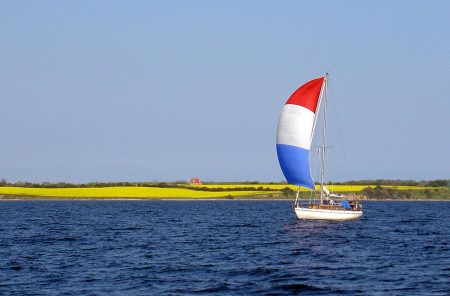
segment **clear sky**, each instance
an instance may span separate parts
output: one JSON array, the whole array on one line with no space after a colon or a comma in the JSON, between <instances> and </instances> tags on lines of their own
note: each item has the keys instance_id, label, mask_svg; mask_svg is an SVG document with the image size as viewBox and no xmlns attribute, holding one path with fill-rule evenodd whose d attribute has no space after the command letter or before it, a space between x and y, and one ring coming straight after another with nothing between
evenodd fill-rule
<instances>
[{"instance_id":1,"label":"clear sky","mask_svg":"<svg viewBox=\"0 0 450 296\"><path fill-rule=\"evenodd\" d=\"M450 177L450 1L9 1L0 1L0 178L15 181L162 181L185 180L195 176L211 181L282 181L283 177L276 158L275 137L280 110L291 93L303 83L330 72L330 129L332 146L329 170L334 180L387 178L423 180Z\"/></svg>"}]
</instances>

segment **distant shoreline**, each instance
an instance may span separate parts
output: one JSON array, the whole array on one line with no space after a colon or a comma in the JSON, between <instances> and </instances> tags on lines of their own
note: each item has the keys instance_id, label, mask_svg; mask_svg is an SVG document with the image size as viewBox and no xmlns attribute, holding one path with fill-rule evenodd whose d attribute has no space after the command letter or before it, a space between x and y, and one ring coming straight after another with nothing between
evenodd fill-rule
<instances>
[{"instance_id":1,"label":"distant shoreline","mask_svg":"<svg viewBox=\"0 0 450 296\"><path fill-rule=\"evenodd\" d=\"M230 184L210 184L200 185L178 184L161 184L149 186L120 186L76 187L34 187L0 186L0 200L287 200L294 200L299 186L283 184L244 184L240 183ZM355 199L365 201L445 201L450 200L450 187L398 186L382 186L359 185L355 186L339 185L333 185L329 190L345 194L347 199ZM299 194L300 199L309 200L311 196L317 199L318 186L315 193L301 187Z\"/></svg>"},{"instance_id":2,"label":"distant shoreline","mask_svg":"<svg viewBox=\"0 0 450 296\"><path fill-rule=\"evenodd\" d=\"M281 201L292 202L294 199L283 198L253 197L243 197L225 198L227 197L219 198L215 197L211 198L202 198L188 197L184 198L176 197L170 198L144 197L140 198L130 197L131 198L123 197L114 198L110 197L57 197L35 196L0 196L0 202L17 201ZM361 202L450 202L450 198L446 199L360 199ZM307 201L310 199L300 199L303 201Z\"/></svg>"}]
</instances>

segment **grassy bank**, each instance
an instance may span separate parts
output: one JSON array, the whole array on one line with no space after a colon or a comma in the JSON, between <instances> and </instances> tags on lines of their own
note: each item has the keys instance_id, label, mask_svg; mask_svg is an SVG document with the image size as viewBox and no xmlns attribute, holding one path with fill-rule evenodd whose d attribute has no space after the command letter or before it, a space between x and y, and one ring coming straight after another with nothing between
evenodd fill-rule
<instances>
[{"instance_id":1,"label":"grassy bank","mask_svg":"<svg viewBox=\"0 0 450 296\"><path fill-rule=\"evenodd\" d=\"M8 186L0 187L0 199L40 199L44 198L57 199L178 199L222 199L241 198L264 199L293 199L298 186L283 184L237 184L223 184L189 185L183 184L176 188L166 187L124 186L85 188L39 188ZM334 186L328 186L330 190L341 193L352 193L357 194L360 198L381 199L446 199L450 200L450 191L448 187L399 186L371 186L372 189L368 190L368 185L336 185ZM310 194L309 190L305 188L300 188L301 198L309 198Z\"/></svg>"}]
</instances>

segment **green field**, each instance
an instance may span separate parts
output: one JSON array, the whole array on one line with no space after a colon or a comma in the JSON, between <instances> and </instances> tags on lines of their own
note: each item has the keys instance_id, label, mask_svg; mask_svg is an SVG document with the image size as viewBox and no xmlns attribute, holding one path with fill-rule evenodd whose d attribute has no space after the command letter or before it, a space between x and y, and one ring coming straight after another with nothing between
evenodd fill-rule
<instances>
[{"instance_id":1,"label":"green field","mask_svg":"<svg viewBox=\"0 0 450 296\"><path fill-rule=\"evenodd\" d=\"M231 198L292 198L293 192L297 191L298 186L283 184L237 184L217 184L195 185L178 184L184 188L166 188L156 187L126 186L83 188L46 188L16 187L10 186L0 187L0 198L4 199L19 198L42 198L65 199L106 199L111 198L116 199L120 198L129 199L137 198L138 199L198 199ZM389 188L399 191L407 191L412 193L412 198L421 198L422 192L431 193L431 195L424 198L432 198L436 196L435 192L439 193L439 198L449 198L448 188L444 187L435 188L416 186L383 186L383 188ZM370 185L328 185L329 190L340 193L359 193ZM309 190L305 188L301 188L302 196L309 195ZM286 188L293 190L286 194Z\"/></svg>"}]
</instances>

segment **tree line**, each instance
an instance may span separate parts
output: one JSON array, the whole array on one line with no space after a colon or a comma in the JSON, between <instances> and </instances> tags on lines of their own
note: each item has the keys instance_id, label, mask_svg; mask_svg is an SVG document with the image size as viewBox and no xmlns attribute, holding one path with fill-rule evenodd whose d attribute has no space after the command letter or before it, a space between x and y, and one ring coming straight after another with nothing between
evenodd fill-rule
<instances>
[{"instance_id":1,"label":"tree line","mask_svg":"<svg viewBox=\"0 0 450 296\"><path fill-rule=\"evenodd\" d=\"M268 183L252 181L229 183L212 183L206 182L203 184L213 184L219 187L189 186L186 181L166 182L98 182L80 183L58 182L54 183L50 182L40 182L42 183L20 181L14 182L8 182L4 179L0 179L0 186L24 187L35 188L96 188L107 187L130 186L150 187L169 188L185 188L193 190L206 191L280 191L280 189L272 189L263 185L267 185L279 184L281 183L268 182ZM341 182L335 182L334 185L357 185L380 186L413 186L436 187L446 187L450 186L450 180L441 179L425 181L403 180L393 180L380 179L376 180L365 180ZM227 185L228 184L238 184L243 186L229 188L220 187L220 185ZM291 190L287 186L284 190ZM286 184L285 182L280 184Z\"/></svg>"},{"instance_id":2,"label":"tree line","mask_svg":"<svg viewBox=\"0 0 450 296\"><path fill-rule=\"evenodd\" d=\"M447 186L446 188L430 187L426 189L414 190L397 190L392 188L388 188L377 185L378 186L364 188L361 192L363 196L367 197L369 199L418 199L416 198L425 199L429 199L433 198L438 199L448 199L449 195L449 189Z\"/></svg>"},{"instance_id":3,"label":"tree line","mask_svg":"<svg viewBox=\"0 0 450 296\"><path fill-rule=\"evenodd\" d=\"M334 182L333 185L368 185L401 186L412 186L435 187L444 187L450 185L450 180L441 179L433 180L427 180L429 181L424 180L420 181L408 180L396 180L380 179L375 180L364 180L341 182Z\"/></svg>"}]
</instances>

